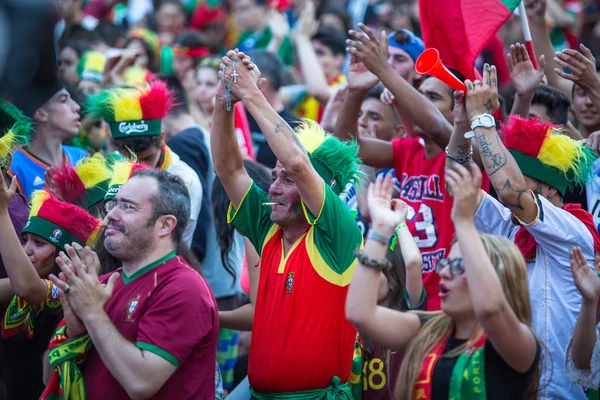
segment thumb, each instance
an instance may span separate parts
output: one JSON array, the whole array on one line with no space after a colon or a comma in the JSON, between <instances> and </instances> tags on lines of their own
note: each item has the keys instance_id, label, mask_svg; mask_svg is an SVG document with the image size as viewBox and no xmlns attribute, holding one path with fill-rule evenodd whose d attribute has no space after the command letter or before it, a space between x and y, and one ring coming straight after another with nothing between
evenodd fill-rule
<instances>
[{"instance_id":1,"label":"thumb","mask_svg":"<svg viewBox=\"0 0 600 400\"><path fill-rule=\"evenodd\" d=\"M539 59L538 66L538 71L544 71L546 67L546 63L545 56L543 55L541 55Z\"/></svg>"},{"instance_id":2,"label":"thumb","mask_svg":"<svg viewBox=\"0 0 600 400\"><path fill-rule=\"evenodd\" d=\"M106 285L106 291L110 294L112 295L113 290L116 283L121 274L119 272L115 272L117 273L114 273L110 276L108 281Z\"/></svg>"},{"instance_id":3,"label":"thumb","mask_svg":"<svg viewBox=\"0 0 600 400\"><path fill-rule=\"evenodd\" d=\"M267 78L260 78L257 83L257 85L260 91L261 89L262 91L262 88L267 81Z\"/></svg>"},{"instance_id":4,"label":"thumb","mask_svg":"<svg viewBox=\"0 0 600 400\"><path fill-rule=\"evenodd\" d=\"M459 91L455 91L453 95L456 104L463 103L464 103L465 99L465 96L463 91L461 90L457 90Z\"/></svg>"}]
</instances>

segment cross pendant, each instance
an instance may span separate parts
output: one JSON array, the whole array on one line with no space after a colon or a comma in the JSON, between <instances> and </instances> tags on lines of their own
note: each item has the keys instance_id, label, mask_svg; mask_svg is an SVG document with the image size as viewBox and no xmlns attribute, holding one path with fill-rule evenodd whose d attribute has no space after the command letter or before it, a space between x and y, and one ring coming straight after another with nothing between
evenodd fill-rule
<instances>
[{"instance_id":1,"label":"cross pendant","mask_svg":"<svg viewBox=\"0 0 600 400\"><path fill-rule=\"evenodd\" d=\"M232 74L233 82L236 83L237 81L237 77L240 75L236 73L238 72L234 70Z\"/></svg>"}]
</instances>

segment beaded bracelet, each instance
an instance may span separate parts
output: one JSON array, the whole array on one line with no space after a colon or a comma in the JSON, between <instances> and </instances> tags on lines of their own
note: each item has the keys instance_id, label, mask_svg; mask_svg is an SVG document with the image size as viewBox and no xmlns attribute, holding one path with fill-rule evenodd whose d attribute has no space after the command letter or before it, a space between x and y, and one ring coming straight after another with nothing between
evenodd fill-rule
<instances>
[{"instance_id":1,"label":"beaded bracelet","mask_svg":"<svg viewBox=\"0 0 600 400\"><path fill-rule=\"evenodd\" d=\"M390 261L386 259L380 260L376 260L372 259L365 254L363 250L357 248L354 253L354 254L360 263L365 266L380 271L389 269L393 266Z\"/></svg>"}]
</instances>

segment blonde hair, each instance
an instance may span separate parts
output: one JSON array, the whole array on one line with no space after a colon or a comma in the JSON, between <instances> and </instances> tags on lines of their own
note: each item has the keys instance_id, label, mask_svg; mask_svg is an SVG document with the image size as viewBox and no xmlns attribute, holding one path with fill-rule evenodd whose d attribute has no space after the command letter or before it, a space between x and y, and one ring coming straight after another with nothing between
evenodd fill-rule
<instances>
[{"instance_id":1,"label":"blonde hair","mask_svg":"<svg viewBox=\"0 0 600 400\"><path fill-rule=\"evenodd\" d=\"M521 323L531 327L532 316L528 285L528 279L525 261L519 249L510 241L506 238L492 235L480 234L486 252L500 280L505 295L510 306ZM424 324L419 334L410 343L405 353L395 390L395 398L399 400L414 400L414 385L420 373L425 358L442 338L454 328L453 318L442 312L433 313L419 313L434 316ZM527 392L526 399L535 399L539 383L539 363ZM451 358L457 356L466 350L466 343L442 356ZM477 341L484 332L480 325L474 333L471 342Z\"/></svg>"}]
</instances>

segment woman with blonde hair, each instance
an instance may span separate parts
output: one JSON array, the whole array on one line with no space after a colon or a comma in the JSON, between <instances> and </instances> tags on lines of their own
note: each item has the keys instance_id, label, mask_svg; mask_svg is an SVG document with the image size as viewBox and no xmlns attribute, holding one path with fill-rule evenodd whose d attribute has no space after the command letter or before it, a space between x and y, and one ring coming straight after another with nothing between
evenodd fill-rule
<instances>
[{"instance_id":1,"label":"woman with blonde hair","mask_svg":"<svg viewBox=\"0 0 600 400\"><path fill-rule=\"evenodd\" d=\"M389 239L408 211L400 200L392 199L393 179L380 177L369 189L368 202L373 225L363 251L357 250L359 264L354 274L347 297L346 310L347 317L358 329L383 346L405 353L395 392L396 399L512 399L535 398L538 383L540 346L531 328L531 309L528 290L526 265L520 251L508 240L500 237L479 234L474 227L473 218L480 199L481 171L473 164L470 172L458 164L447 170L446 181L450 192L455 193L452 217L456 230L456 239L448 256L437 263L436 270L440 277L440 294L442 311L433 313L400 312L377 305L378 269L390 267L385 257Z\"/></svg>"}]
</instances>

